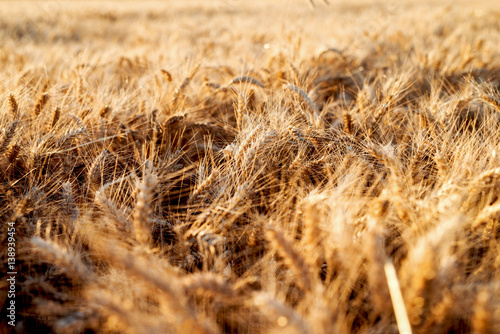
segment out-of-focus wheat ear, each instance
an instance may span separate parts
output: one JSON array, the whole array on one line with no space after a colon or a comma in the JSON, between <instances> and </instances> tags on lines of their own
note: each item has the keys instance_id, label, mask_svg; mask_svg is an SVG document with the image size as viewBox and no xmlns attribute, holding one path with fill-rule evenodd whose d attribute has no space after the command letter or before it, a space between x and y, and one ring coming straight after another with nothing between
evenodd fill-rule
<instances>
[{"instance_id":1,"label":"out-of-focus wheat ear","mask_svg":"<svg viewBox=\"0 0 500 334\"><path fill-rule=\"evenodd\" d=\"M76 93L78 102L82 102L84 97L84 87L83 80L81 76L79 76L77 80L76 87Z\"/></svg>"},{"instance_id":2,"label":"out-of-focus wheat ear","mask_svg":"<svg viewBox=\"0 0 500 334\"><path fill-rule=\"evenodd\" d=\"M164 69L161 69L162 76L163 76L166 81L170 82L172 81L172 77L171 73Z\"/></svg>"},{"instance_id":3,"label":"out-of-focus wheat ear","mask_svg":"<svg viewBox=\"0 0 500 334\"><path fill-rule=\"evenodd\" d=\"M69 248L56 243L55 241L43 239L35 236L31 238L31 242L37 251L41 252L45 256L51 261L63 270L65 271L73 277L86 282L93 280L93 274L82 261L80 256L76 254Z\"/></svg>"},{"instance_id":4,"label":"out-of-focus wheat ear","mask_svg":"<svg viewBox=\"0 0 500 334\"><path fill-rule=\"evenodd\" d=\"M238 77L234 77L232 80L231 79L227 85L225 85L226 88L234 84L246 83L257 86L261 88L265 87L264 86L260 81L250 76L236 76Z\"/></svg>"},{"instance_id":5,"label":"out-of-focus wheat ear","mask_svg":"<svg viewBox=\"0 0 500 334\"><path fill-rule=\"evenodd\" d=\"M443 153L442 153L438 151L434 156L434 160L436 164L438 171L438 175L444 180L448 174L449 172L448 163Z\"/></svg>"},{"instance_id":6,"label":"out-of-focus wheat ear","mask_svg":"<svg viewBox=\"0 0 500 334\"><path fill-rule=\"evenodd\" d=\"M269 225L265 226L265 237L283 258L286 266L291 270L297 280L299 287L306 291L312 290L312 279L311 270L302 256L294 247L291 241L287 240L281 231L274 227Z\"/></svg>"},{"instance_id":7,"label":"out-of-focus wheat ear","mask_svg":"<svg viewBox=\"0 0 500 334\"><path fill-rule=\"evenodd\" d=\"M482 226L486 224L491 220L493 220L497 219L500 215L500 203L495 203L495 204L488 206L481 210L474 220L472 224L471 223L471 228L474 230L481 226Z\"/></svg>"},{"instance_id":8,"label":"out-of-focus wheat ear","mask_svg":"<svg viewBox=\"0 0 500 334\"><path fill-rule=\"evenodd\" d=\"M16 121L11 122L5 131L1 142L0 143L0 156L4 154L11 142L15 134L19 121L15 120Z\"/></svg>"},{"instance_id":9,"label":"out-of-focus wheat ear","mask_svg":"<svg viewBox=\"0 0 500 334\"><path fill-rule=\"evenodd\" d=\"M172 316L183 330L178 330L173 332L188 333L215 333L214 327L211 322L202 321L195 310L190 308L186 303L185 297L181 288L177 272L169 265L168 261L156 262L151 263L147 260L155 257L142 255L151 255L151 253L142 251L136 248L136 252L132 253L128 252L117 245L112 243L101 244L100 250L104 256L108 258L113 264L124 268L126 272L136 278L141 282L146 284L158 291L159 302L164 305L159 306L165 308L165 312ZM161 268L156 267L161 263Z\"/></svg>"},{"instance_id":10,"label":"out-of-focus wheat ear","mask_svg":"<svg viewBox=\"0 0 500 334\"><path fill-rule=\"evenodd\" d=\"M471 187L472 188L479 187L477 188L482 188L490 186L494 184L499 180L500 180L500 168L495 168L486 171L482 173L472 182Z\"/></svg>"},{"instance_id":11,"label":"out-of-focus wheat ear","mask_svg":"<svg viewBox=\"0 0 500 334\"><path fill-rule=\"evenodd\" d=\"M108 155L108 149L104 149L96 158L88 170L87 177L89 188L94 191L100 187L104 170L103 169L105 161Z\"/></svg>"},{"instance_id":12,"label":"out-of-focus wheat ear","mask_svg":"<svg viewBox=\"0 0 500 334\"><path fill-rule=\"evenodd\" d=\"M404 188L401 175L398 175L398 171L395 171L392 177L391 184L391 191L394 195L392 201L397 214L401 221L406 224L411 224L412 213L410 209L411 209L406 199L406 195L404 193Z\"/></svg>"},{"instance_id":13,"label":"out-of-focus wheat ear","mask_svg":"<svg viewBox=\"0 0 500 334\"><path fill-rule=\"evenodd\" d=\"M142 99L140 102L140 103L138 107L138 114L143 115L146 111L146 100Z\"/></svg>"},{"instance_id":14,"label":"out-of-focus wheat ear","mask_svg":"<svg viewBox=\"0 0 500 334\"><path fill-rule=\"evenodd\" d=\"M472 322L472 333L477 334L481 334L494 333L495 331L493 327L493 313L491 308L489 304L490 302L490 296L487 290L482 290L477 294L477 298L473 309Z\"/></svg>"},{"instance_id":15,"label":"out-of-focus wheat ear","mask_svg":"<svg viewBox=\"0 0 500 334\"><path fill-rule=\"evenodd\" d=\"M72 187L71 182L68 181L64 183L63 182L62 189L63 209L72 222L76 220L78 218L79 214L79 210L77 205L76 205L73 191Z\"/></svg>"},{"instance_id":16,"label":"out-of-focus wheat ear","mask_svg":"<svg viewBox=\"0 0 500 334\"><path fill-rule=\"evenodd\" d=\"M320 228L320 222L318 218L322 215L323 211L322 208L323 206L321 202L324 198L319 195L308 196L307 201L304 201L303 218L304 225L303 230L303 236L299 247L309 254L305 258L306 263L311 267L313 271L321 269L321 261L318 260L323 257L323 246L324 236Z\"/></svg>"},{"instance_id":17,"label":"out-of-focus wheat ear","mask_svg":"<svg viewBox=\"0 0 500 334\"><path fill-rule=\"evenodd\" d=\"M24 216L27 213L29 198L25 196L18 202L14 210L14 212L11 218L10 217L10 221L15 221L20 218Z\"/></svg>"},{"instance_id":18,"label":"out-of-focus wheat ear","mask_svg":"<svg viewBox=\"0 0 500 334\"><path fill-rule=\"evenodd\" d=\"M428 129L431 127L430 120L426 112L422 111L418 112L419 119L419 123L422 129Z\"/></svg>"},{"instance_id":19,"label":"out-of-focus wheat ear","mask_svg":"<svg viewBox=\"0 0 500 334\"><path fill-rule=\"evenodd\" d=\"M496 109L496 111L500 113L500 100L495 97L491 95L485 94L481 94L481 99L482 99L487 102L491 105Z\"/></svg>"},{"instance_id":20,"label":"out-of-focus wheat ear","mask_svg":"<svg viewBox=\"0 0 500 334\"><path fill-rule=\"evenodd\" d=\"M401 291L395 267L391 261L387 260L384 265L384 270L387 281L395 315L399 331L399 333L404 334L411 334L412 330Z\"/></svg>"},{"instance_id":21,"label":"out-of-focus wheat ear","mask_svg":"<svg viewBox=\"0 0 500 334\"><path fill-rule=\"evenodd\" d=\"M389 302L390 298L387 282L384 278L384 265L387 259L387 255L385 254L383 232L381 224L383 224L382 220L386 214L389 205L388 201L376 201L372 207L368 224L368 231L366 241L366 245L363 249L366 251L366 255L368 262L368 270L367 268L368 282L371 289L374 306L379 315L390 314L392 306Z\"/></svg>"},{"instance_id":22,"label":"out-of-focus wheat ear","mask_svg":"<svg viewBox=\"0 0 500 334\"><path fill-rule=\"evenodd\" d=\"M493 168L482 173L471 182L469 189L469 196L466 202L466 208L477 208L483 205L486 200L487 201L493 194L493 190L498 184L500 180L500 168Z\"/></svg>"},{"instance_id":23,"label":"out-of-focus wheat ear","mask_svg":"<svg viewBox=\"0 0 500 334\"><path fill-rule=\"evenodd\" d=\"M48 93L45 93L41 94L36 102L34 107L33 112L35 116L39 116L39 115L45 106L49 99L49 95Z\"/></svg>"},{"instance_id":24,"label":"out-of-focus wheat ear","mask_svg":"<svg viewBox=\"0 0 500 334\"><path fill-rule=\"evenodd\" d=\"M106 105L102 107L99 113L100 117L104 119L107 118L107 117L111 111L111 107L107 105Z\"/></svg>"},{"instance_id":25,"label":"out-of-focus wheat ear","mask_svg":"<svg viewBox=\"0 0 500 334\"><path fill-rule=\"evenodd\" d=\"M17 100L13 94L10 94L9 97L9 102L10 112L15 120L18 116L18 109L19 109Z\"/></svg>"},{"instance_id":26,"label":"out-of-focus wheat ear","mask_svg":"<svg viewBox=\"0 0 500 334\"><path fill-rule=\"evenodd\" d=\"M21 148L21 146L17 144L14 144L10 146L6 153L6 155L8 159L11 164L14 164L20 152Z\"/></svg>"},{"instance_id":27,"label":"out-of-focus wheat ear","mask_svg":"<svg viewBox=\"0 0 500 334\"><path fill-rule=\"evenodd\" d=\"M290 172L294 172L300 168L304 163L303 161L304 157L304 154L302 150L300 150L290 165L289 164L288 171Z\"/></svg>"},{"instance_id":28,"label":"out-of-focus wheat ear","mask_svg":"<svg viewBox=\"0 0 500 334\"><path fill-rule=\"evenodd\" d=\"M85 296L87 301L92 303L97 309L107 317L113 318L113 331L117 332L140 333L146 330L155 333L160 332L150 327L150 323L146 317L142 316L143 314L135 309L133 296L125 295L116 293L114 290L103 288L96 284L85 289Z\"/></svg>"},{"instance_id":29,"label":"out-of-focus wheat ear","mask_svg":"<svg viewBox=\"0 0 500 334\"><path fill-rule=\"evenodd\" d=\"M441 58L437 57L436 58L433 64L433 70L436 74L437 73L440 71L441 65Z\"/></svg>"},{"instance_id":30,"label":"out-of-focus wheat ear","mask_svg":"<svg viewBox=\"0 0 500 334\"><path fill-rule=\"evenodd\" d=\"M272 324L288 333L311 333L309 326L304 318L292 308L278 300L277 300L267 293L263 292L258 292L253 295L250 306L257 307L260 311Z\"/></svg>"},{"instance_id":31,"label":"out-of-focus wheat ear","mask_svg":"<svg viewBox=\"0 0 500 334\"><path fill-rule=\"evenodd\" d=\"M184 289L185 293L194 294L204 294L204 295L220 297L227 299L231 299L236 296L236 292L234 286L230 283L225 281L222 276L216 274L211 272L205 272L203 273L197 273L186 276L181 279L181 287Z\"/></svg>"},{"instance_id":32,"label":"out-of-focus wheat ear","mask_svg":"<svg viewBox=\"0 0 500 334\"><path fill-rule=\"evenodd\" d=\"M137 189L138 193L135 208L133 215L133 225L134 235L137 241L144 245L149 245L150 242L152 229L151 230L150 220L152 212L152 203L154 195L154 189L156 186L157 180L149 168L145 168L145 170L142 181L138 184Z\"/></svg>"},{"instance_id":33,"label":"out-of-focus wheat ear","mask_svg":"<svg viewBox=\"0 0 500 334\"><path fill-rule=\"evenodd\" d=\"M298 70L297 69L293 64L292 62L288 61L287 62L291 70L293 77L295 85L300 86L301 86L302 83L301 82Z\"/></svg>"},{"instance_id":34,"label":"out-of-focus wheat ear","mask_svg":"<svg viewBox=\"0 0 500 334\"><path fill-rule=\"evenodd\" d=\"M344 128L346 133L350 135L354 134L353 133L353 126L352 119L351 115L347 112L346 111L343 115L344 121Z\"/></svg>"},{"instance_id":35,"label":"out-of-focus wheat ear","mask_svg":"<svg viewBox=\"0 0 500 334\"><path fill-rule=\"evenodd\" d=\"M51 116L50 126L49 130L53 129L56 125L60 117L61 111L59 107L56 107L53 112Z\"/></svg>"}]
</instances>

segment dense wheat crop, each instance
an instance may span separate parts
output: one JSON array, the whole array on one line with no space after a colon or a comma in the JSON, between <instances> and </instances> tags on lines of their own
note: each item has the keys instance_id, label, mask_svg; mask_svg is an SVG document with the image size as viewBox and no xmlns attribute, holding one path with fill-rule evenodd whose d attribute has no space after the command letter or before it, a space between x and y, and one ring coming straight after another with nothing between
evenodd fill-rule
<instances>
[{"instance_id":1,"label":"dense wheat crop","mask_svg":"<svg viewBox=\"0 0 500 334\"><path fill-rule=\"evenodd\" d=\"M500 333L500 14L500 4L493 1L400 1L313 1L251 1L81 2L0 2L0 211L2 332L29 333L467 333Z\"/></svg>"}]
</instances>

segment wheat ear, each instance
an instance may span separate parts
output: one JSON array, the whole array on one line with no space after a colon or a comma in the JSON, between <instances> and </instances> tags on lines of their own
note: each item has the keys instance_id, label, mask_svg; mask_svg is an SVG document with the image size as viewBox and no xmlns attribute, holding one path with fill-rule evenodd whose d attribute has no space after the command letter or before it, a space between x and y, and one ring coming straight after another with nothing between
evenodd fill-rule
<instances>
[{"instance_id":1,"label":"wheat ear","mask_svg":"<svg viewBox=\"0 0 500 334\"><path fill-rule=\"evenodd\" d=\"M68 248L50 240L43 239L39 237L32 237L30 242L34 245L35 249L41 252L62 269L65 270L74 277L84 281L88 281L92 279L93 275L89 269L85 266L80 257Z\"/></svg>"},{"instance_id":2,"label":"wheat ear","mask_svg":"<svg viewBox=\"0 0 500 334\"><path fill-rule=\"evenodd\" d=\"M175 88L174 93L172 99L172 105L177 106L180 97L183 92L187 86L188 86L192 79L198 71L201 65L202 64L198 63L191 72L189 76L186 77L180 85Z\"/></svg>"},{"instance_id":3,"label":"wheat ear","mask_svg":"<svg viewBox=\"0 0 500 334\"><path fill-rule=\"evenodd\" d=\"M236 76L238 77L234 77L226 86L227 87L233 84L246 83L248 83L263 88L264 86L260 81L250 76Z\"/></svg>"},{"instance_id":4,"label":"wheat ear","mask_svg":"<svg viewBox=\"0 0 500 334\"><path fill-rule=\"evenodd\" d=\"M353 133L353 127L352 118L350 114L346 112L345 112L343 116L344 120L344 124L345 132L350 135L354 134Z\"/></svg>"},{"instance_id":5,"label":"wheat ear","mask_svg":"<svg viewBox=\"0 0 500 334\"><path fill-rule=\"evenodd\" d=\"M42 93L36 102L34 107L33 112L36 115L34 116L39 116L39 115L48 101L49 99L49 94L47 93Z\"/></svg>"},{"instance_id":6,"label":"wheat ear","mask_svg":"<svg viewBox=\"0 0 500 334\"><path fill-rule=\"evenodd\" d=\"M154 196L154 189L156 185L156 179L148 168L145 168L145 172L142 181L137 185L138 193L137 200L133 216L133 224L134 234L137 241L144 245L148 245L150 241L151 235L150 217L152 213L152 208L151 204Z\"/></svg>"},{"instance_id":7,"label":"wheat ear","mask_svg":"<svg viewBox=\"0 0 500 334\"><path fill-rule=\"evenodd\" d=\"M16 99L14 95L10 93L9 98L9 102L10 112L12 115L15 120L18 116L18 104Z\"/></svg>"},{"instance_id":8,"label":"wheat ear","mask_svg":"<svg viewBox=\"0 0 500 334\"><path fill-rule=\"evenodd\" d=\"M108 154L108 150L103 150L96 158L90 167L87 176L89 184L92 190L93 189L97 189L100 185L103 172L103 166Z\"/></svg>"},{"instance_id":9,"label":"wheat ear","mask_svg":"<svg viewBox=\"0 0 500 334\"><path fill-rule=\"evenodd\" d=\"M6 130L1 143L0 144L0 155L3 155L10 144L15 134L19 121L15 121L11 122Z\"/></svg>"},{"instance_id":10,"label":"wheat ear","mask_svg":"<svg viewBox=\"0 0 500 334\"><path fill-rule=\"evenodd\" d=\"M290 241L286 239L282 232L276 228L269 225L265 226L265 236L266 238L283 258L286 265L293 273L297 280L298 286L305 290L310 290L312 285L311 274L310 269L301 255L295 249Z\"/></svg>"},{"instance_id":11,"label":"wheat ear","mask_svg":"<svg viewBox=\"0 0 500 334\"><path fill-rule=\"evenodd\" d=\"M52 115L50 125L50 129L53 129L57 123L60 117L61 111L59 107L56 107L53 112Z\"/></svg>"},{"instance_id":12,"label":"wheat ear","mask_svg":"<svg viewBox=\"0 0 500 334\"><path fill-rule=\"evenodd\" d=\"M497 112L500 112L500 100L496 98L493 96L485 94L482 94L481 97L482 99L490 104L495 108Z\"/></svg>"}]
</instances>

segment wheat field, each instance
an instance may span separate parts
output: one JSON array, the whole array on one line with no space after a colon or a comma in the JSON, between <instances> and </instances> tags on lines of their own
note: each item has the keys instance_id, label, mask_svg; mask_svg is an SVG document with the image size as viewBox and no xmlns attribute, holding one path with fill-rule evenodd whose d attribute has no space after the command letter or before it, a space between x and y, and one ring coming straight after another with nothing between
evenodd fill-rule
<instances>
[{"instance_id":1,"label":"wheat field","mask_svg":"<svg viewBox=\"0 0 500 334\"><path fill-rule=\"evenodd\" d=\"M66 1L0 2L0 205L2 252L1 333L500 333L500 3L493 1L332 1L281 0L171 1L159 2L107 1Z\"/></svg>"}]
</instances>

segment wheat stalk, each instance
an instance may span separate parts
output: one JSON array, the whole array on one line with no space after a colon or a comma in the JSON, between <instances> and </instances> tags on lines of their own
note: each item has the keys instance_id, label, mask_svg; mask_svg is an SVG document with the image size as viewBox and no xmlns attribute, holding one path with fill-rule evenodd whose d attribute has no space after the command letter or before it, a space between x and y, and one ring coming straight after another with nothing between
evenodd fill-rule
<instances>
[{"instance_id":1,"label":"wheat stalk","mask_svg":"<svg viewBox=\"0 0 500 334\"><path fill-rule=\"evenodd\" d=\"M398 280L396 271L392 262L388 261L384 264L384 269L394 310L396 317L398 328L400 333L405 334L411 334L412 330L408 316Z\"/></svg>"}]
</instances>

